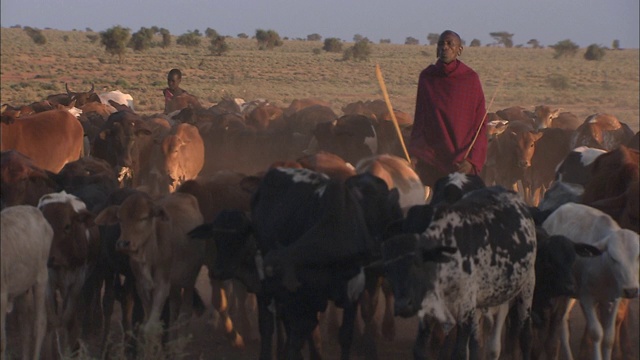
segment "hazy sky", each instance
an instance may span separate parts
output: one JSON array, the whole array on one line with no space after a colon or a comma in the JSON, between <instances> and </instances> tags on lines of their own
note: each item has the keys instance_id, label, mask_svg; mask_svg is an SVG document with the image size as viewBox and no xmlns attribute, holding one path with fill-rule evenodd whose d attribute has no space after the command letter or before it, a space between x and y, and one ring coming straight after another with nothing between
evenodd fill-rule
<instances>
[{"instance_id":1,"label":"hazy sky","mask_svg":"<svg viewBox=\"0 0 640 360\"><path fill-rule=\"evenodd\" d=\"M494 41L489 32L506 31L513 34L514 45L525 44L531 39L536 39L546 47L568 38L582 47L594 44L610 47L614 39L619 40L622 48L640 48L639 0L451 0L438 2L425 0L225 0L110 0L106 1L80 0L1 0L0 5L0 19L2 27L17 25L65 30L90 28L96 31L102 31L115 25L127 27L134 32L143 26L148 27L155 26L167 28L175 36L197 28L201 33L209 26L221 34L235 36L243 32L253 37L256 29L275 30L281 37L304 38L309 34L318 33L324 38L335 37L352 42L354 34L360 34L377 43L381 38L389 38L394 43L403 43L409 35L424 44L428 33L439 33L446 29L456 30L467 43L477 37L483 46Z\"/></svg>"}]
</instances>

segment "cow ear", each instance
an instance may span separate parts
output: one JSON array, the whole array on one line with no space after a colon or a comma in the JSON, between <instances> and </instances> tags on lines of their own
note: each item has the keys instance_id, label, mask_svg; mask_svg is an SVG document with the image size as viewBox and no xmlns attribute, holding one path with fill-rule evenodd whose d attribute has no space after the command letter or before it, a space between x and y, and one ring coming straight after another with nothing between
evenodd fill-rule
<instances>
[{"instance_id":1,"label":"cow ear","mask_svg":"<svg viewBox=\"0 0 640 360\"><path fill-rule=\"evenodd\" d=\"M599 249L591 245L583 243L574 243L574 248L578 256L587 257L592 257L601 255L603 252Z\"/></svg>"},{"instance_id":2,"label":"cow ear","mask_svg":"<svg viewBox=\"0 0 640 360\"><path fill-rule=\"evenodd\" d=\"M161 207L157 206L152 209L151 215L158 218L162 221L168 221L171 219L170 218L167 212Z\"/></svg>"},{"instance_id":3,"label":"cow ear","mask_svg":"<svg viewBox=\"0 0 640 360\"><path fill-rule=\"evenodd\" d=\"M84 226L91 227L95 225L95 217L91 212L87 211L83 211L79 213L78 213L75 218L78 221L86 225Z\"/></svg>"},{"instance_id":4,"label":"cow ear","mask_svg":"<svg viewBox=\"0 0 640 360\"><path fill-rule=\"evenodd\" d=\"M119 209L119 206L115 205L105 208L107 209L102 210L94 220L95 223L99 225L114 225L118 223L117 213Z\"/></svg>"},{"instance_id":5,"label":"cow ear","mask_svg":"<svg viewBox=\"0 0 640 360\"><path fill-rule=\"evenodd\" d=\"M439 247L428 249L423 249L422 252L424 263L429 261L439 263L444 263L453 259L449 256L457 251L457 248L444 246L439 246Z\"/></svg>"}]
</instances>

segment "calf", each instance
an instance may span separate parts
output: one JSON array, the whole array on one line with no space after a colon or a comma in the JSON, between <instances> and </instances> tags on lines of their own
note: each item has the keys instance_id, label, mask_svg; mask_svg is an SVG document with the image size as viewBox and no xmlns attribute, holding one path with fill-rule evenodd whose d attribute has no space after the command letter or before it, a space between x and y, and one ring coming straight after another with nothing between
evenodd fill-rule
<instances>
[{"instance_id":1,"label":"calf","mask_svg":"<svg viewBox=\"0 0 640 360\"><path fill-rule=\"evenodd\" d=\"M40 359L41 348L46 330L46 319L45 296L48 279L47 260L54 234L52 228L39 210L31 205L18 205L3 210L0 214L0 246L0 329L1 335L0 354L4 360L6 356L6 316L15 304L22 330L23 359ZM27 321L29 312L33 313L33 324ZM28 304L33 304L33 309L28 309ZM33 296L33 302L29 301L28 296Z\"/></svg>"},{"instance_id":2,"label":"calf","mask_svg":"<svg viewBox=\"0 0 640 360\"><path fill-rule=\"evenodd\" d=\"M15 150L9 150L0 152L0 199L2 208L15 205L29 205L36 206L40 198L44 195L56 191L58 186L50 176L51 174L34 164L30 158Z\"/></svg>"},{"instance_id":3,"label":"calf","mask_svg":"<svg viewBox=\"0 0 640 360\"><path fill-rule=\"evenodd\" d=\"M389 239L382 245L385 267L394 289L396 314L405 317L413 316L417 313L420 319L420 327L414 351L415 358L424 358L424 346L430 330L425 321L438 321L446 332L456 325L457 333L456 354L462 358L466 357L469 338L475 333L474 320L476 309L501 306L500 316L494 327L489 349L492 358L498 358L500 353L500 334L510 301L516 300L518 308L518 331L509 335L515 336L520 333L523 356L527 359L530 351L530 315L535 279L534 264L536 252L535 225L524 203L516 194L497 187L475 190L452 205L442 205L436 208L430 225L424 233L403 235ZM471 349L473 356L478 349Z\"/></svg>"},{"instance_id":4,"label":"calf","mask_svg":"<svg viewBox=\"0 0 640 360\"><path fill-rule=\"evenodd\" d=\"M577 116L569 112L560 112L561 109L552 110L549 106L541 105L534 108L534 116L535 128L538 130L549 128L558 128L572 131L578 128L582 123Z\"/></svg>"},{"instance_id":5,"label":"calf","mask_svg":"<svg viewBox=\"0 0 640 360\"><path fill-rule=\"evenodd\" d=\"M622 123L614 116L610 114L603 114L597 113L587 117L583 123L572 133L571 144L571 149L581 146L586 146L601 149L608 151L614 149L620 145L625 143L632 137L634 133L626 124Z\"/></svg>"},{"instance_id":6,"label":"calf","mask_svg":"<svg viewBox=\"0 0 640 360\"><path fill-rule=\"evenodd\" d=\"M143 305L145 315L141 330L144 335L149 335L151 330L159 320L165 302L169 297L171 324L178 318L182 306L188 319L192 313L195 282L203 262L204 243L200 242L188 241L187 232L204 222L196 198L189 194L173 193L154 201L148 194L137 192L130 195L119 205L110 206L100 212L95 220L99 224L120 224L121 233L116 245L116 249L129 255L130 264L136 280L136 288Z\"/></svg>"},{"instance_id":7,"label":"calf","mask_svg":"<svg viewBox=\"0 0 640 360\"><path fill-rule=\"evenodd\" d=\"M569 344L568 315L576 300L579 300L584 314L587 320L588 335L594 343L592 359L610 359L615 338L615 318L621 298L636 298L638 294L639 250L639 235L627 229L621 229L612 218L598 210L582 204L569 203L562 206L552 213L544 222L542 226L549 234L566 236L574 242L583 242L594 246L604 252L602 256L591 258L578 258L573 268L573 273L577 283L575 299L566 299L556 311L562 317L561 340L563 353L569 360L573 358ZM598 304L600 313L598 317Z\"/></svg>"}]
</instances>

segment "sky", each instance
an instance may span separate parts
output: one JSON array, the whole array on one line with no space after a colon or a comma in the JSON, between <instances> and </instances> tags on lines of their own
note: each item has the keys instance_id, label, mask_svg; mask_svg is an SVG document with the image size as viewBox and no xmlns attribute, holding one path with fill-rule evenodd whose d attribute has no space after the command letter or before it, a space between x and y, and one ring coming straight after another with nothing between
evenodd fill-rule
<instances>
[{"instance_id":1,"label":"sky","mask_svg":"<svg viewBox=\"0 0 640 360\"><path fill-rule=\"evenodd\" d=\"M415 38L425 45L428 33L440 33L447 29L457 31L467 44L477 38L483 46L495 42L489 33L506 31L511 34L514 45L527 45L528 40L535 39L544 47L568 39L584 48L592 44L609 47L618 39L621 48L640 48L640 5L638 0L450 0L438 2L427 0L178 0L111 0L107 1L81 0L1 0L0 5L0 26L5 27L17 25L64 30L86 30L103 31L115 25L126 27L135 32L142 27L156 26L168 29L173 36L197 29L203 33L206 28L215 29L218 33L235 37L242 32L253 37L257 29L274 30L282 37L306 39L307 35L316 33L325 38L334 37L350 42L357 33L376 43L381 39L390 39L392 43L403 43L407 37Z\"/></svg>"}]
</instances>

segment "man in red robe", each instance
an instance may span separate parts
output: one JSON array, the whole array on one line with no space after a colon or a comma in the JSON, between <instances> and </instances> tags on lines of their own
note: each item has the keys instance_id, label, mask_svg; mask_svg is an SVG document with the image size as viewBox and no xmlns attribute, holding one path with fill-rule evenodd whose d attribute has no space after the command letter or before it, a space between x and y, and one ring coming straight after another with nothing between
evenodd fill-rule
<instances>
[{"instance_id":1,"label":"man in red robe","mask_svg":"<svg viewBox=\"0 0 640 360\"><path fill-rule=\"evenodd\" d=\"M478 74L458 59L463 49L459 35L448 29L440 35L437 46L438 61L421 72L418 84L414 123L409 144L409 152L416 167L416 171L426 186L433 186L436 180L453 172L479 175L486 159L487 142L486 129L484 122L486 112L484 95Z\"/></svg>"}]
</instances>

